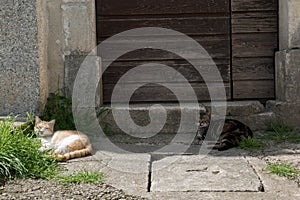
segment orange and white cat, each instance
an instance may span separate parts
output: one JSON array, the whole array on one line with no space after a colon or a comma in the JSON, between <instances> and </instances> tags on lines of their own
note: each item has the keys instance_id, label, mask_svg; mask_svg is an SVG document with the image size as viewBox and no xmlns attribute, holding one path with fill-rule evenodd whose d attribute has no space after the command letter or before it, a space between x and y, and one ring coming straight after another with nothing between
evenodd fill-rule
<instances>
[{"instance_id":1,"label":"orange and white cat","mask_svg":"<svg viewBox=\"0 0 300 200\"><path fill-rule=\"evenodd\" d=\"M34 130L35 132L41 140L43 145L40 150L43 151L53 149L54 156L58 158L63 161L74 158L83 157L92 154L92 145L89 140L88 136L80 132L71 130L54 131L55 119L49 122L43 121L37 116L35 119L35 125Z\"/></svg>"}]
</instances>

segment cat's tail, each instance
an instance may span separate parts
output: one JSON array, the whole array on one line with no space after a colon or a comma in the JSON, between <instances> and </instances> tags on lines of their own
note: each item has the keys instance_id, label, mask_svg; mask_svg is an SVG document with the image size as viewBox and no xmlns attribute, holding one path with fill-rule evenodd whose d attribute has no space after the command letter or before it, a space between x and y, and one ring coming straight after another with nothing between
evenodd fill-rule
<instances>
[{"instance_id":1,"label":"cat's tail","mask_svg":"<svg viewBox=\"0 0 300 200\"><path fill-rule=\"evenodd\" d=\"M68 153L56 155L56 156L59 160L64 161L74 158L83 157L89 155L93 154L92 153L92 145L90 144L85 148L80 150L76 150Z\"/></svg>"}]
</instances>

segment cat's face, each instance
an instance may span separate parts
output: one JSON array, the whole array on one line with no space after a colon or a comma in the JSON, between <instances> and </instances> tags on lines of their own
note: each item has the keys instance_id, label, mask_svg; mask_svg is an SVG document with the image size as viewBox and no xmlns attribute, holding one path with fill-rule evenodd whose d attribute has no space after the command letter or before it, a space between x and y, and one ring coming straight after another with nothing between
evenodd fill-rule
<instances>
[{"instance_id":1,"label":"cat's face","mask_svg":"<svg viewBox=\"0 0 300 200\"><path fill-rule=\"evenodd\" d=\"M55 120L53 120L49 122L43 121L38 117L36 117L35 120L35 125L34 130L36 135L40 137L48 137L53 135L54 131Z\"/></svg>"},{"instance_id":2,"label":"cat's face","mask_svg":"<svg viewBox=\"0 0 300 200\"><path fill-rule=\"evenodd\" d=\"M210 112L204 112L202 113L201 111L200 116L198 127L198 137L200 137L200 139L204 140L205 137L209 126L210 124L210 120L211 116Z\"/></svg>"}]
</instances>

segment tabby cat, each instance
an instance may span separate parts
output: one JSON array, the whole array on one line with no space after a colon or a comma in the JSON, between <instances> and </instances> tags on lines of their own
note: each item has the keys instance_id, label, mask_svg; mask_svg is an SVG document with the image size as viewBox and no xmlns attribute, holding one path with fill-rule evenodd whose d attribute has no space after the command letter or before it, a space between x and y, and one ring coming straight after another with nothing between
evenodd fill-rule
<instances>
[{"instance_id":1,"label":"tabby cat","mask_svg":"<svg viewBox=\"0 0 300 200\"><path fill-rule=\"evenodd\" d=\"M69 130L58 131L54 132L55 119L49 122L43 121L37 116L35 119L35 125L34 130L35 132L41 140L43 145L40 150L43 151L53 149L54 156L63 161L70 159L79 157L83 157L92 154L92 146L89 139L87 135L77 131Z\"/></svg>"},{"instance_id":2,"label":"tabby cat","mask_svg":"<svg viewBox=\"0 0 300 200\"><path fill-rule=\"evenodd\" d=\"M213 149L216 149L220 151L226 150L230 148L238 146L239 142L240 142L244 139L253 137L253 133L249 127L241 122L237 120L231 119L225 119L223 128L222 129L221 133L217 139L217 136L212 134L211 138L207 138L210 139L217 140L217 142L213 147ZM199 127L198 128L197 135L200 141L204 140L208 131L208 129L210 125L215 126L220 126L221 120L219 120L211 121L211 116L210 112L205 112L207 113L200 113Z\"/></svg>"}]
</instances>

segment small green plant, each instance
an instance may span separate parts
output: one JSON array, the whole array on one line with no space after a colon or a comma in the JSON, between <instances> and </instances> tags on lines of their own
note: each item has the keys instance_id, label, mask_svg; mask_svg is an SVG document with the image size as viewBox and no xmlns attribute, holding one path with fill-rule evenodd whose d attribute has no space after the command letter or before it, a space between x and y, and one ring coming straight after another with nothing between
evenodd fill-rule
<instances>
[{"instance_id":1,"label":"small green plant","mask_svg":"<svg viewBox=\"0 0 300 200\"><path fill-rule=\"evenodd\" d=\"M295 129L290 126L284 123L282 120L278 119L274 121L271 121L267 122L267 127L269 131L272 131L278 134L282 133L291 132Z\"/></svg>"},{"instance_id":2,"label":"small green plant","mask_svg":"<svg viewBox=\"0 0 300 200\"><path fill-rule=\"evenodd\" d=\"M30 137L32 136L35 137L36 135L35 136L33 129L34 131L34 114L31 112L30 112L25 115L27 115L25 119L24 118L25 122L25 123L22 124L18 127L17 128L21 129L20 131L24 132L22 133Z\"/></svg>"},{"instance_id":3,"label":"small green plant","mask_svg":"<svg viewBox=\"0 0 300 200\"><path fill-rule=\"evenodd\" d=\"M45 120L49 121L53 119L57 120L56 121L55 126L55 130L75 130L75 126L72 111L72 103L71 98L68 98L62 95L61 96L62 90L59 90L59 91L55 93L51 93L48 98L42 118Z\"/></svg>"},{"instance_id":4,"label":"small green plant","mask_svg":"<svg viewBox=\"0 0 300 200\"><path fill-rule=\"evenodd\" d=\"M254 138L249 138L245 139L240 142L238 147L245 150L250 151L254 150L258 150L264 147L264 144L256 139Z\"/></svg>"},{"instance_id":5,"label":"small green plant","mask_svg":"<svg viewBox=\"0 0 300 200\"><path fill-rule=\"evenodd\" d=\"M41 146L41 141L31 136L24 134L24 130L14 126L14 119L10 118L0 122L0 177L7 179L7 178L18 177L43 178L48 178L58 173L59 169L57 162L55 158L49 155L49 152L42 152L39 150Z\"/></svg>"},{"instance_id":6,"label":"small green plant","mask_svg":"<svg viewBox=\"0 0 300 200\"><path fill-rule=\"evenodd\" d=\"M272 140L276 142L277 143L289 142L290 143L300 143L300 132L296 131L291 132L281 133L280 134L273 132L267 132L261 135L260 138L266 140Z\"/></svg>"},{"instance_id":7,"label":"small green plant","mask_svg":"<svg viewBox=\"0 0 300 200\"><path fill-rule=\"evenodd\" d=\"M63 90L59 90L58 92L50 94L43 114L42 119L48 121L55 119L56 121L55 126L55 130L76 130L73 114L72 107L72 99L61 95L62 91ZM76 111L76 104L75 107L75 112L78 112L76 120L76 124L82 127L86 126L90 128L93 124L93 119L94 117L90 110L82 111ZM110 108L103 107L99 107L96 111L96 115L100 120L100 124L103 130L107 134L111 134L110 124L104 120L110 111Z\"/></svg>"},{"instance_id":8,"label":"small green plant","mask_svg":"<svg viewBox=\"0 0 300 200\"><path fill-rule=\"evenodd\" d=\"M98 108L97 112L97 116L99 120L100 125L103 131L107 136L111 136L112 134L111 125L106 119L109 113L110 115L111 111L111 108L103 107L99 107L101 108Z\"/></svg>"},{"instance_id":9,"label":"small green plant","mask_svg":"<svg viewBox=\"0 0 300 200\"><path fill-rule=\"evenodd\" d=\"M265 140L272 140L278 143L288 142L293 143L300 143L300 131L295 129L294 128L289 126L280 120L274 120L276 121L271 121L267 123L268 129L268 131L260 134L259 138Z\"/></svg>"},{"instance_id":10,"label":"small green plant","mask_svg":"<svg viewBox=\"0 0 300 200\"><path fill-rule=\"evenodd\" d=\"M278 175L279 176L283 176L289 178L295 178L300 175L300 170L294 167L293 167L291 163L274 163L268 162L267 165L266 170L270 172Z\"/></svg>"},{"instance_id":11,"label":"small green plant","mask_svg":"<svg viewBox=\"0 0 300 200\"><path fill-rule=\"evenodd\" d=\"M104 174L101 172L83 171L79 171L72 174L66 175L59 175L55 177L55 179L62 183L78 183L76 184L83 183L102 183L103 181Z\"/></svg>"}]
</instances>

